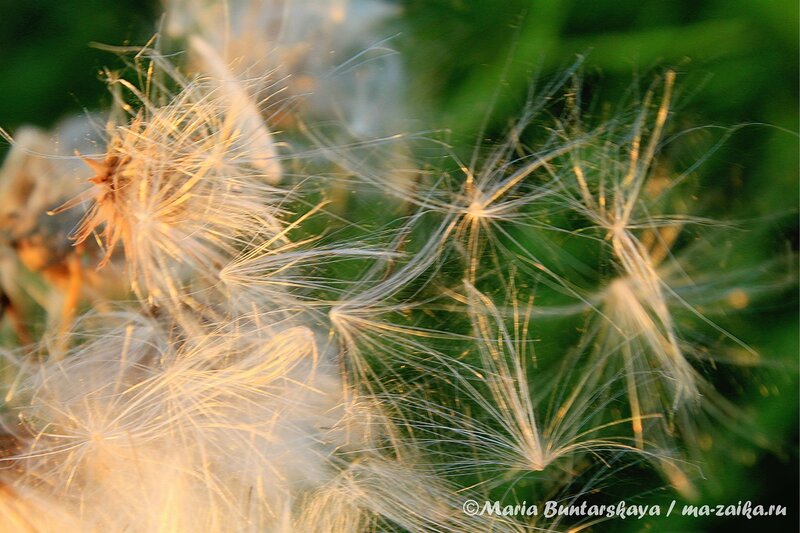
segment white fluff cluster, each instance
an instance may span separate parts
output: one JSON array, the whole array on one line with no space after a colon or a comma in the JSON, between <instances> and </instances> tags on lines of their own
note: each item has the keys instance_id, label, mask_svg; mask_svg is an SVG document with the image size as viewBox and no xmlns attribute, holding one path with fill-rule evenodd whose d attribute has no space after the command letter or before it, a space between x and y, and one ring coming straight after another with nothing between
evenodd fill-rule
<instances>
[{"instance_id":1,"label":"white fluff cluster","mask_svg":"<svg viewBox=\"0 0 800 533\"><path fill-rule=\"evenodd\" d=\"M583 124L578 111L527 138L538 111L562 89L563 79L536 95L505 141L465 163L449 151L441 168L409 168L413 135L390 136L403 113L400 57L385 50L378 28L396 10L382 1L169 0L163 47L186 47L187 59L179 65L160 48L144 47L134 59L140 81L109 75L117 105L90 145L73 146L80 158L56 159L41 134L21 130L4 165L0 185L29 209L0 211L6 243L2 287L12 303L34 290L13 280L47 273L47 291L71 295L62 306L44 305L50 318L28 340L18 327L21 348L5 350L5 430L0 477L0 525L4 531L215 532L507 531L560 530L577 525L560 517L467 515L461 504L525 489L528 500L578 497L626 465L658 472L679 492L692 496L696 444L704 438L703 417L733 414L696 362L700 355L687 314L745 350L744 344L707 318L699 304L714 301L742 308L754 296L733 272L725 285L697 291L677 245L682 228L707 224L684 213L657 159L669 120L674 74L666 73L635 106L635 115L598 125ZM74 246L45 265L28 262L21 243L40 232L39 214L48 210L63 221L51 238ZM332 141L324 121L343 124L350 142ZM100 290L99 276L116 289ZM8 308L21 318L25 305Z\"/></svg>"},{"instance_id":2,"label":"white fluff cluster","mask_svg":"<svg viewBox=\"0 0 800 533\"><path fill-rule=\"evenodd\" d=\"M272 84L279 83L286 89L282 97L294 102L300 109L287 120L335 120L348 127L352 134L363 137L392 133L397 121L401 119L404 78L400 57L387 42L392 37L384 35L383 23L398 12L397 7L384 0L233 0L225 2L210 0L168 0L166 4L166 36L187 42L191 65L195 68L218 74L228 68L232 75L245 78L260 78L267 72ZM270 86L260 89L269 93Z\"/></svg>"}]
</instances>

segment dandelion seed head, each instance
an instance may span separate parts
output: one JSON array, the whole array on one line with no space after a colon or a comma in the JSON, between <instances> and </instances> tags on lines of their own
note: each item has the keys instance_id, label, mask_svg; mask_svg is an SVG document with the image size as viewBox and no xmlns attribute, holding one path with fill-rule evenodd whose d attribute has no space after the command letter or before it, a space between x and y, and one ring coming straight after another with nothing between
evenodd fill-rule
<instances>
[{"instance_id":1,"label":"dandelion seed head","mask_svg":"<svg viewBox=\"0 0 800 533\"><path fill-rule=\"evenodd\" d=\"M172 101L160 106L147 101L129 124L110 127L107 154L102 161L84 159L94 172L91 204L74 236L76 243L81 243L100 230L105 249L104 266L121 244L129 261L133 288L146 291L152 299L178 304L184 298L186 271L213 283L227 256L234 253L242 235L280 227L279 210L270 206L277 191L269 185L260 165L259 146L251 143L237 125L240 121L239 110L227 102L224 94L212 84L197 81L185 85ZM84 197L77 197L61 209L70 208Z\"/></svg>"},{"instance_id":2,"label":"dandelion seed head","mask_svg":"<svg viewBox=\"0 0 800 533\"><path fill-rule=\"evenodd\" d=\"M586 473L588 492L629 464L656 469L684 497L697 495L690 459L711 445L710 427L736 413L714 389L696 361L712 358L691 327L695 321L751 354L746 345L713 321L710 312L751 307L759 290L741 271L710 282L691 259L704 255L683 242L683 227L707 224L666 199L675 184L662 162L675 74L668 71L629 113L592 127L583 124L575 90L565 97L566 114L539 128L540 120L575 70L531 93L521 116L495 146L478 146L467 162L427 134L407 134L401 119L404 65L378 27L398 9L379 0L255 1L169 0L165 29L132 59L138 82L108 72L115 107L95 151L76 147L84 191L57 192L27 178L61 168L15 152L2 169L0 192L41 203L67 201L52 211L54 227L83 215L71 233L77 252L96 244L104 255L81 258L74 279L89 279L84 262L108 269L124 262L132 292L112 302L97 297L72 325L15 351L0 351L7 368L5 424L13 442L0 459L11 466L0 478L0 517L20 530L108 531L514 531L561 529L561 523L462 512L466 496L480 501L515 490L577 498L575 483ZM39 222L32 210L1 207L2 230L27 231ZM441 147L448 171L416 158L416 141ZM41 268L46 262L34 247L16 249L14 259ZM23 132L20 141L37 147L42 136Z\"/></svg>"}]
</instances>

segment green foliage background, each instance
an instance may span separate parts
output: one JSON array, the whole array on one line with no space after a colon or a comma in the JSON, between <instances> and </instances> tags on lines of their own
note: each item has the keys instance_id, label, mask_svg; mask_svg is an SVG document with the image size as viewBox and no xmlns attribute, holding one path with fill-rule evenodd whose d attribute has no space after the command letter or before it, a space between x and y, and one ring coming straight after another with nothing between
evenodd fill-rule
<instances>
[{"instance_id":1,"label":"green foliage background","mask_svg":"<svg viewBox=\"0 0 800 533\"><path fill-rule=\"evenodd\" d=\"M618 102L630 87L672 67L679 73L678 119L681 126L754 124L737 131L701 170L708 208L738 219L769 220L769 233L754 235L752 255L757 256L782 246L797 251L798 147L798 3L794 0L407 0L398 3L403 13L393 44L404 52L411 78L410 101L424 103L425 113L419 127L450 128L454 145L469 149L489 108L492 112L486 135L501 131L522 105L531 80L545 78L573 65L579 56L586 56L581 72L585 91L592 102ZM29 2L1 0L0 14L0 127L12 132L24 122L50 127L59 117L101 107L109 102L99 71L105 66L120 68L122 63L115 55L89 47L90 42L143 44L151 34L160 9L156 3L127 0L40 0ZM749 310L737 325L739 336L778 363L779 396L760 397L758 383L751 384L755 417L775 445L776 451L753 456L748 466L733 464L719 471L714 491L702 496L705 503L732 503L743 500L789 505L787 521L765 520L760 526L772 531L796 531L798 506L797 292L793 286L778 297ZM602 530L728 531L742 524L741 519L670 521L606 523ZM666 493L643 497L643 504L672 498Z\"/></svg>"}]
</instances>

